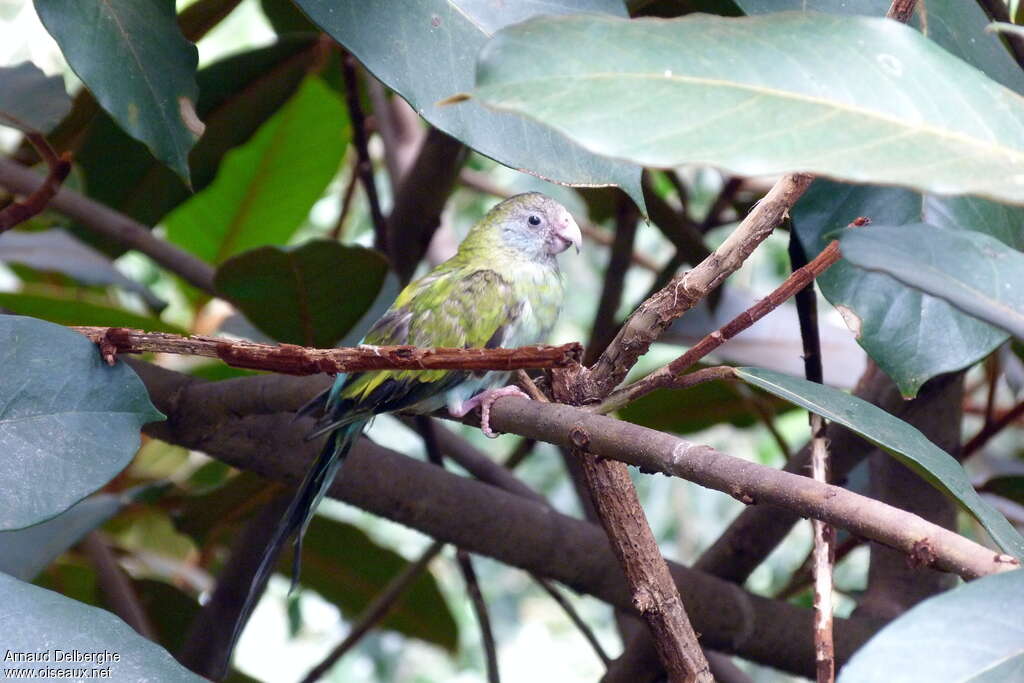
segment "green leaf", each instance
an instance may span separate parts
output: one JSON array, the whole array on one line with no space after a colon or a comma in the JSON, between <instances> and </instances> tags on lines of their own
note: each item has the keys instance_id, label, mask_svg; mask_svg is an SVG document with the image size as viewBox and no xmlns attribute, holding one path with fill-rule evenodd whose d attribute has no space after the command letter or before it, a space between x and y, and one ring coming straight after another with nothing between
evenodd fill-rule
<instances>
[{"instance_id":1,"label":"green leaf","mask_svg":"<svg viewBox=\"0 0 1024 683\"><path fill-rule=\"evenodd\" d=\"M298 229L338 169L348 139L348 125L344 107L336 94L315 77L308 78L288 103L271 119L262 126L248 143L228 154L214 182L207 188L180 206L165 219L169 239L201 258L216 264L248 249L268 244L283 244Z\"/></svg>"},{"instance_id":2,"label":"green leaf","mask_svg":"<svg viewBox=\"0 0 1024 683\"><path fill-rule=\"evenodd\" d=\"M238 307L257 328L277 341L319 348L331 348L361 319L374 301L382 285L388 269L387 260L376 251L356 246L343 246L332 240L313 240L293 249L265 247L246 252L227 261L217 271L215 282L218 293Z\"/></svg>"},{"instance_id":3,"label":"green leaf","mask_svg":"<svg viewBox=\"0 0 1024 683\"><path fill-rule=\"evenodd\" d=\"M817 279L824 295L843 315L872 359L895 381L903 395L913 397L923 383L934 376L967 367L989 354L1005 339L1005 334L955 309L947 303L906 286L886 275L864 271L842 260ZM818 253L845 226L859 216L867 216L880 225L901 225L925 222L949 230L984 232L1016 248L1024 247L1024 233L1019 229L1024 217L1021 209L970 197L950 198L924 197L908 190L842 184L818 179L792 211L793 226L810 254ZM936 338L944 339L942 344L933 343Z\"/></svg>"},{"instance_id":4,"label":"green leaf","mask_svg":"<svg viewBox=\"0 0 1024 683\"><path fill-rule=\"evenodd\" d=\"M188 334L185 330L154 317L149 317L100 303L95 303L70 291L55 291L47 294L25 293L0 293L0 307L16 314L38 318L62 325L102 326L123 327L180 334Z\"/></svg>"},{"instance_id":5,"label":"green leaf","mask_svg":"<svg viewBox=\"0 0 1024 683\"><path fill-rule=\"evenodd\" d=\"M5 406L0 414L0 450L8 463L0 472L0 530L20 529L56 516L110 480L129 463L139 445L139 429L146 423L164 419L149 401L144 385L124 362L109 368L101 359L95 344L76 332L35 319L8 315L0 316L0 363L5 370L0 375L0 395Z\"/></svg>"},{"instance_id":6,"label":"green leaf","mask_svg":"<svg viewBox=\"0 0 1024 683\"><path fill-rule=\"evenodd\" d=\"M140 603L158 635L157 641L171 652L180 652L188 634L190 626L202 608L195 599L178 588L165 582L152 579L143 579L132 582Z\"/></svg>"},{"instance_id":7,"label":"green leaf","mask_svg":"<svg viewBox=\"0 0 1024 683\"><path fill-rule=\"evenodd\" d=\"M60 76L46 76L40 69L30 62L24 62L12 67L0 67L0 125L11 126L25 132L39 131L45 133L53 129L70 111L71 102L65 90L63 80Z\"/></svg>"},{"instance_id":8,"label":"green leaf","mask_svg":"<svg viewBox=\"0 0 1024 683\"><path fill-rule=\"evenodd\" d=\"M28 528L0 532L0 571L28 582L54 561L59 555L78 542L85 534L101 525L116 514L126 501L120 496L101 494L81 501L53 518Z\"/></svg>"},{"instance_id":9,"label":"green leaf","mask_svg":"<svg viewBox=\"0 0 1024 683\"><path fill-rule=\"evenodd\" d=\"M77 0L33 0L36 10L44 25L57 42L68 63L101 105L129 135L145 144L158 159L170 167L187 183L189 179L188 152L204 130L196 114L195 105L199 92L195 77L198 55L195 46L183 37L177 25L174 0L105 0L101 3L81 2Z\"/></svg>"},{"instance_id":10,"label":"green leaf","mask_svg":"<svg viewBox=\"0 0 1024 683\"><path fill-rule=\"evenodd\" d=\"M4 667L30 669L110 668L109 675L99 674L95 676L117 681L160 681L164 683L199 683L204 680L177 663L167 651L136 633L133 629L109 612L74 601L59 594L18 580L5 574L0 574L0 621L7 624L17 624L17 628L5 629L2 645L5 653L45 653L49 660L37 662L4 661ZM57 657L73 657L75 652L85 655L94 653L92 661L61 660ZM49 679L41 673L29 676Z\"/></svg>"},{"instance_id":11,"label":"green leaf","mask_svg":"<svg viewBox=\"0 0 1024 683\"><path fill-rule=\"evenodd\" d=\"M854 265L867 270L884 273L907 285L948 302L963 312L1024 339L1024 254L1010 248L995 238L976 232L950 230L924 224L898 226L876 226L843 232L841 243L843 257Z\"/></svg>"},{"instance_id":12,"label":"green leaf","mask_svg":"<svg viewBox=\"0 0 1024 683\"><path fill-rule=\"evenodd\" d=\"M376 544L358 528L317 515L312 521L304 538L301 584L316 591L339 608L346 617L355 618L361 614L377 594L383 590L394 576L410 564L397 553ZM381 627L435 644L451 652L457 648L458 638L457 625L430 571L424 571L410 586L381 623ZM277 568L282 573L290 573L292 559L290 553L284 553Z\"/></svg>"},{"instance_id":13,"label":"green leaf","mask_svg":"<svg viewBox=\"0 0 1024 683\"><path fill-rule=\"evenodd\" d=\"M506 114L487 110L472 101L455 106L440 105L441 100L473 88L474 59L495 30L538 14L600 13L626 16L622 0L533 0L510 3L496 3L465 0L427 0L411 3L401 0L295 0L298 5L312 21L352 52L376 77L407 100L429 123L500 163L558 183L573 185L619 185L644 209L639 167L598 157L543 126Z\"/></svg>"},{"instance_id":14,"label":"green leaf","mask_svg":"<svg viewBox=\"0 0 1024 683\"><path fill-rule=\"evenodd\" d=\"M523 114L553 127L594 152L647 165L667 167L688 163L714 164L742 176L804 171L851 180L905 185L936 193L982 195L1002 201L1024 203L1024 105L1019 96L956 59L912 29L884 19L781 12L761 17L728 19L699 15L669 21L623 20L593 16L542 18L499 31L480 55L475 96L491 107Z\"/></svg>"},{"instance_id":15,"label":"green leaf","mask_svg":"<svg viewBox=\"0 0 1024 683\"><path fill-rule=\"evenodd\" d=\"M979 3L960 0L928 0L926 11L915 12L908 24L949 52L986 73L989 77L1018 92L1024 92L1024 74L1005 47L988 31L989 19ZM756 15L793 10L876 17L884 17L891 4L891 0L860 0L853 2L846 0L735 0L747 15Z\"/></svg>"},{"instance_id":16,"label":"green leaf","mask_svg":"<svg viewBox=\"0 0 1024 683\"><path fill-rule=\"evenodd\" d=\"M980 491L997 495L1012 501L1020 505L1024 505L1024 476L1018 475L1005 475L991 478L981 487Z\"/></svg>"},{"instance_id":17,"label":"green leaf","mask_svg":"<svg viewBox=\"0 0 1024 683\"><path fill-rule=\"evenodd\" d=\"M935 487L952 498L979 521L1002 549L1018 558L1024 558L1024 538L1009 522L978 495L960 464L953 458L931 442L915 428L872 404L838 390L802 379L759 368L737 368L736 373L740 379L847 428L890 453L902 463L914 470Z\"/></svg>"},{"instance_id":18,"label":"green leaf","mask_svg":"<svg viewBox=\"0 0 1024 683\"><path fill-rule=\"evenodd\" d=\"M758 423L758 418L749 401L745 401L743 397L733 384L724 382L709 382L691 387L684 391L658 390L640 398L618 411L618 416L623 420L657 430L684 434L702 430L718 424L728 423L738 427L747 427ZM768 396L771 405L767 408L776 414L789 409L789 403Z\"/></svg>"},{"instance_id":19,"label":"green leaf","mask_svg":"<svg viewBox=\"0 0 1024 683\"><path fill-rule=\"evenodd\" d=\"M1017 618L1024 610L1024 571L1010 571L975 580L922 602L885 627L863 646L842 669L838 683L866 683L880 681L888 683L907 683L953 681L961 683L999 683L1021 680L1024 676L1024 621Z\"/></svg>"},{"instance_id":20,"label":"green leaf","mask_svg":"<svg viewBox=\"0 0 1024 683\"><path fill-rule=\"evenodd\" d=\"M288 100L305 76L317 53L316 40L309 38L295 38L280 41L270 46L228 57L201 70L198 75L200 94L197 109L207 128L190 155L193 187L199 192L214 179L225 153L243 143ZM179 177L153 158L143 145L130 138L102 111L87 129L75 158L82 170L91 197L126 214L146 225L156 225L169 211L193 195ZM124 248L110 241L97 240L88 230L77 228L75 232L91 243L101 245L108 253L120 253ZM111 150L117 150L117 164L111 164Z\"/></svg>"}]
</instances>

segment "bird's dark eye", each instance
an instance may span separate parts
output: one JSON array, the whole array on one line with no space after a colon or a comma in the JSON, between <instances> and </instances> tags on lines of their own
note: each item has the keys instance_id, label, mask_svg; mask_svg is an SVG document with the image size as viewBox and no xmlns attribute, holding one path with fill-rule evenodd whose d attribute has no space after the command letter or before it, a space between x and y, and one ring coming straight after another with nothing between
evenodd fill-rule
<instances>
[{"instance_id":1,"label":"bird's dark eye","mask_svg":"<svg viewBox=\"0 0 1024 683\"><path fill-rule=\"evenodd\" d=\"M528 223L532 226L537 226L541 224L541 218L536 215L530 215L528 218Z\"/></svg>"}]
</instances>

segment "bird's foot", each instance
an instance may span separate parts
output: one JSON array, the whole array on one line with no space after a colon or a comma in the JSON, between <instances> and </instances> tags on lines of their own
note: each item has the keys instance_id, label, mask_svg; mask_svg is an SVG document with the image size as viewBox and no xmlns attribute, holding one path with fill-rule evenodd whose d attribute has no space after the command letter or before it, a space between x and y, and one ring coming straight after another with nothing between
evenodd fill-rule
<instances>
[{"instance_id":1,"label":"bird's foot","mask_svg":"<svg viewBox=\"0 0 1024 683\"><path fill-rule=\"evenodd\" d=\"M461 417L478 406L481 410L481 431L489 438L496 438L499 434L491 429L489 422L491 406L499 398L510 396L518 396L529 399L529 395L516 386L507 386L502 388L487 390L478 394L454 409L450 406L448 411L457 417Z\"/></svg>"}]
</instances>

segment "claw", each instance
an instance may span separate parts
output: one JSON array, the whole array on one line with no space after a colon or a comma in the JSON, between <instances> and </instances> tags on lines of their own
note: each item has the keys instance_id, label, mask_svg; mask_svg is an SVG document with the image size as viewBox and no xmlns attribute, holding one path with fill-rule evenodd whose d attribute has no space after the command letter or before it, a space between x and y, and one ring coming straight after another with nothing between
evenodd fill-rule
<instances>
[{"instance_id":1,"label":"claw","mask_svg":"<svg viewBox=\"0 0 1024 683\"><path fill-rule=\"evenodd\" d=\"M491 406L499 398L510 396L518 396L529 399L529 395L524 392L517 386L507 386L502 388L489 390L481 394L480 406L481 408L481 429L485 436L489 438L496 438L499 434L491 429L489 422Z\"/></svg>"}]
</instances>

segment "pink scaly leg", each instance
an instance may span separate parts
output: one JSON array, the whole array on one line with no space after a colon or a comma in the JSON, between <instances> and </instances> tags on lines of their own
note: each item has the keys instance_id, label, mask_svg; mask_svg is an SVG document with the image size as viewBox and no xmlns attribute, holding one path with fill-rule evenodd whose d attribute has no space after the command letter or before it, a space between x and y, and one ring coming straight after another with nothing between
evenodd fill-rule
<instances>
[{"instance_id":1,"label":"pink scaly leg","mask_svg":"<svg viewBox=\"0 0 1024 683\"><path fill-rule=\"evenodd\" d=\"M481 431L489 438L497 438L498 434L492 430L489 424L491 406L497 399L508 396L518 396L529 399L530 397L518 387L510 385L499 389L489 389L456 406L449 406L449 411L453 416L461 418L476 407L481 407Z\"/></svg>"}]
</instances>

